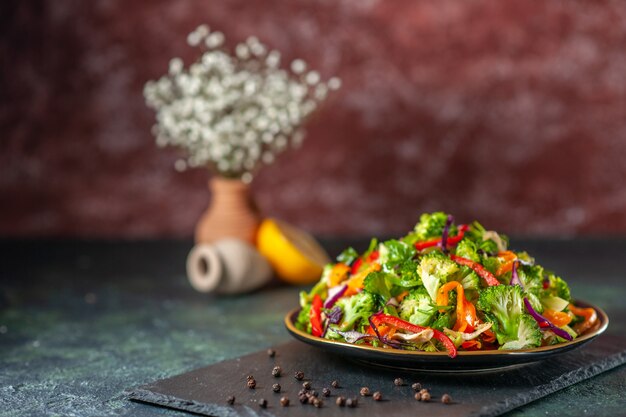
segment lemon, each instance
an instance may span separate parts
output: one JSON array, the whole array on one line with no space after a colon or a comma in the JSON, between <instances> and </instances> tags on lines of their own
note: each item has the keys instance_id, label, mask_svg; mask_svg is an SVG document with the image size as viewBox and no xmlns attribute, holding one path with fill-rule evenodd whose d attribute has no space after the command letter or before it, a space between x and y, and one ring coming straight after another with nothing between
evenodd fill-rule
<instances>
[{"instance_id":1,"label":"lemon","mask_svg":"<svg viewBox=\"0 0 626 417\"><path fill-rule=\"evenodd\" d=\"M279 278L287 283L299 285L309 284L318 280L324 267L330 260L325 251L310 234L278 220L269 218L262 222L258 230L257 243L260 253L267 258Z\"/></svg>"}]
</instances>

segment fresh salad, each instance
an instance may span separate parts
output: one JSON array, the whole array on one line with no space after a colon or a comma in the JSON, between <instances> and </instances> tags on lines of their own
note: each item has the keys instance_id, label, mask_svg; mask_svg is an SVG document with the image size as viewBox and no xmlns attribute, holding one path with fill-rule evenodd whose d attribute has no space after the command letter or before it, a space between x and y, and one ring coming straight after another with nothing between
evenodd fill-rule
<instances>
[{"instance_id":1,"label":"fresh salad","mask_svg":"<svg viewBox=\"0 0 626 417\"><path fill-rule=\"evenodd\" d=\"M360 254L352 248L345 249L337 258L337 262L326 266L319 281L310 292L300 292L300 310L295 323L296 328L318 337L355 344L365 344L377 347L431 352L445 350L451 358L459 351L469 351L502 349L509 350L528 349L572 340L592 327L598 319L593 308L578 308L572 304L568 285L564 280L537 264L528 253L509 250L507 237L494 231L487 230L479 223L455 224L453 217L442 212L422 214L414 230L398 240L379 241L373 238L368 249Z\"/></svg>"}]
</instances>

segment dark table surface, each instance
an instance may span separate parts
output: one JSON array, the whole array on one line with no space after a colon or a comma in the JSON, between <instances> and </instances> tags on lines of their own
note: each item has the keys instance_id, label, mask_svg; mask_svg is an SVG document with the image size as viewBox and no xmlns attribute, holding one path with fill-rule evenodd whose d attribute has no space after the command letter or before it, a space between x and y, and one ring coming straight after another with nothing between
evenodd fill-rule
<instances>
[{"instance_id":1,"label":"dark table surface","mask_svg":"<svg viewBox=\"0 0 626 417\"><path fill-rule=\"evenodd\" d=\"M189 241L26 241L0 240L0 415L15 416L38 415L109 416L188 415L183 413L127 401L123 395L124 389L265 348L290 339L282 323L283 315L296 305L298 288L275 284L250 296L218 297L194 292L186 282L184 262L191 245ZM608 333L623 335L626 329L626 239L512 239L512 248L526 248L542 265L559 273L569 282L575 297L603 307L611 319ZM511 412L508 416L584 415L613 416L626 414L626 366L622 366ZM333 256L348 243L363 249L367 240L325 239L324 243Z\"/></svg>"}]
</instances>

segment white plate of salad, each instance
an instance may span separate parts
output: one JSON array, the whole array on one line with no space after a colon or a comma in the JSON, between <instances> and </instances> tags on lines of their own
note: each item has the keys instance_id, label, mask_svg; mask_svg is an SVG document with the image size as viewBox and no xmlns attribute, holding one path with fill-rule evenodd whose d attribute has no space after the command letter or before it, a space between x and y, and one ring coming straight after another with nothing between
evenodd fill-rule
<instances>
[{"instance_id":1,"label":"white plate of salad","mask_svg":"<svg viewBox=\"0 0 626 417\"><path fill-rule=\"evenodd\" d=\"M412 231L402 238L382 241L373 238L366 252L359 253L352 248L345 249L334 263L326 266L318 283L308 292L300 292L300 307L290 312L285 319L286 327L293 336L307 343L379 365L419 369L462 371L500 367L532 362L578 347L602 333L608 327L608 317L600 308L572 299L567 282L554 273L543 268L526 252L509 249L507 236L485 229L480 223L456 224L452 216L441 212L423 214Z\"/></svg>"}]
</instances>

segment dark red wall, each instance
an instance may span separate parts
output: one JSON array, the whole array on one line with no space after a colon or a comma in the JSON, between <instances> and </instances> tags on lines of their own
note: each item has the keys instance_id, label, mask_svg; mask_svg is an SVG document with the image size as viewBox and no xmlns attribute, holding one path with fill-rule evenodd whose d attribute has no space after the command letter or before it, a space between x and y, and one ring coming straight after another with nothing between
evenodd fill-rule
<instances>
[{"instance_id":1,"label":"dark red wall","mask_svg":"<svg viewBox=\"0 0 626 417\"><path fill-rule=\"evenodd\" d=\"M311 121L304 148L281 156L276 164L261 171L252 186L261 210L322 234L402 233L413 225L419 212L441 209L455 213L460 220L477 218L492 227L519 234L626 234L626 1L513 1L253 0L13 1L0 5L0 235L123 236L127 237L190 236L197 218L208 203L207 173L200 170L179 174L173 168L176 152L157 149L149 132L155 116L143 103L142 87L146 80L160 76L173 56L193 57L194 51L185 45L186 33L205 22L226 34L229 45L254 34L289 58L302 57L326 76L339 74L345 85Z\"/></svg>"}]
</instances>

